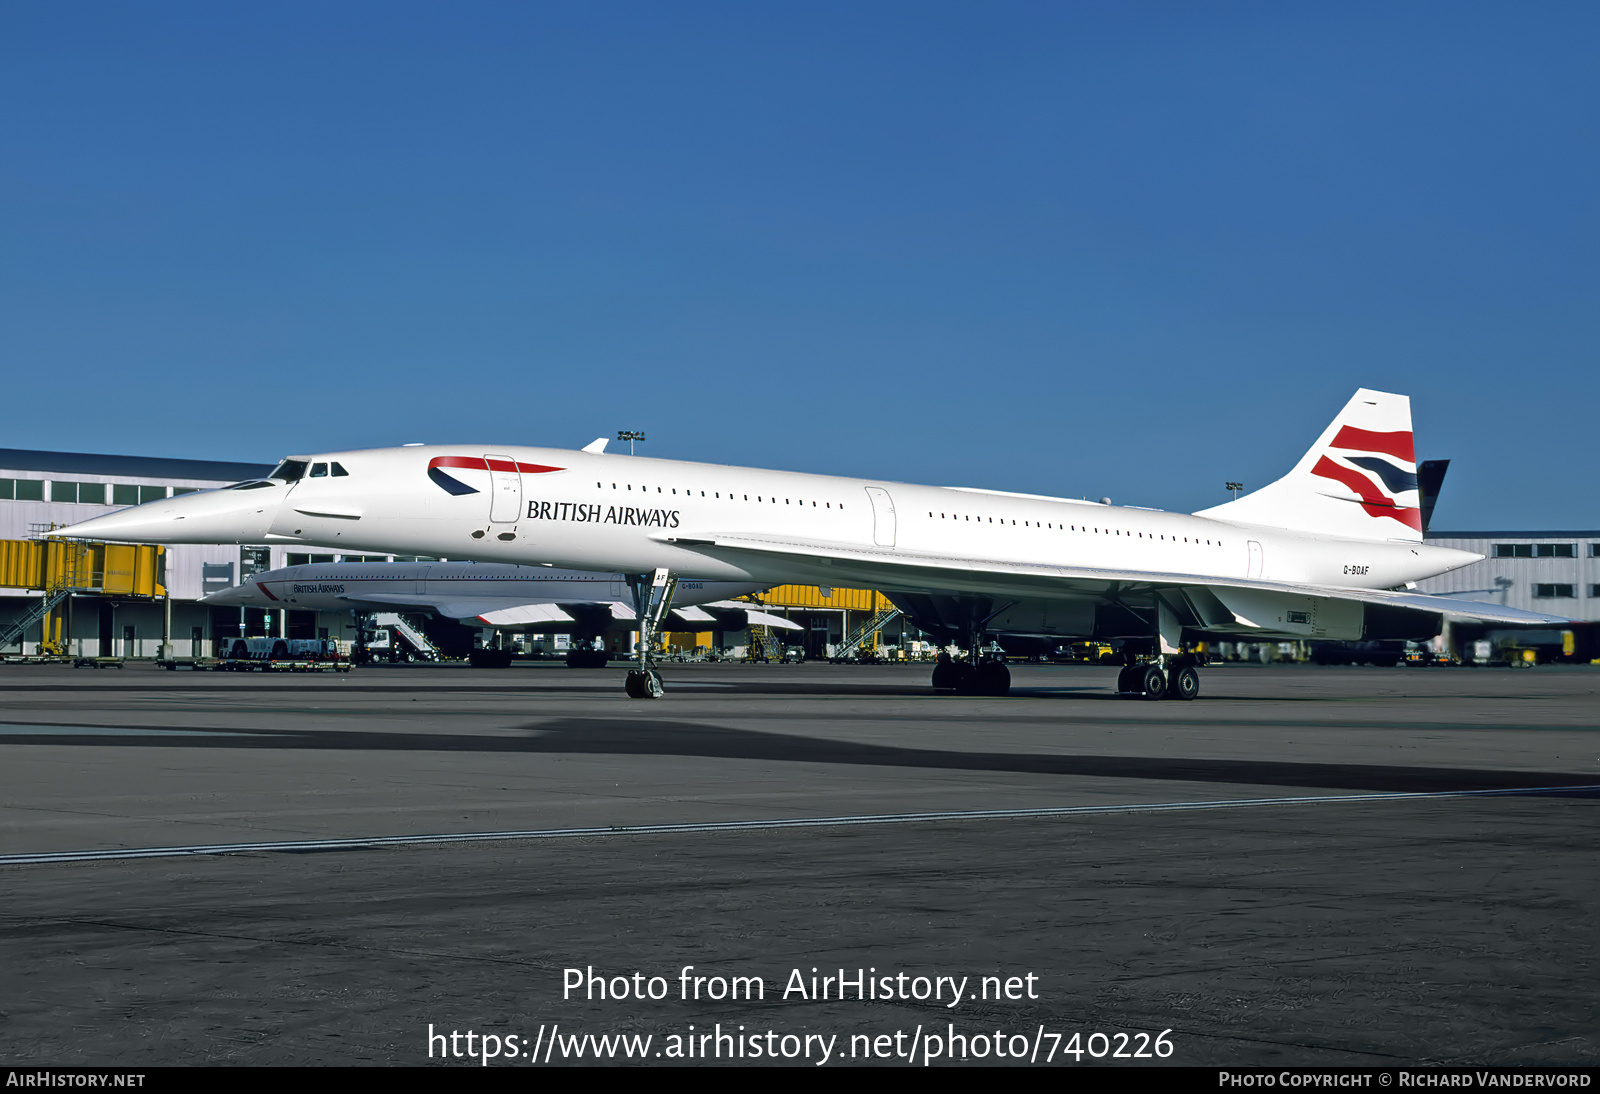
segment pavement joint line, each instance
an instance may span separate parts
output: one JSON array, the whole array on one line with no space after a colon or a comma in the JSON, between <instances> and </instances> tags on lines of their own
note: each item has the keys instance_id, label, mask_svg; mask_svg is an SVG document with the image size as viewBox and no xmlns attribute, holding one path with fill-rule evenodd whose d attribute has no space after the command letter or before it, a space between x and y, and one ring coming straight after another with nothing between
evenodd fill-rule
<instances>
[{"instance_id":1,"label":"pavement joint line","mask_svg":"<svg viewBox=\"0 0 1600 1094\"><path fill-rule=\"evenodd\" d=\"M1463 791L1433 791L1084 806L999 810L930 812L712 822L698 822L490 832L424 834L308 840L12 854L0 856L0 866L14 866L249 853L306 853L439 844L656 834L724 832L972 820L1027 819L1134 813L1323 804L1342 804L1600 792L1600 784Z\"/></svg>"}]
</instances>

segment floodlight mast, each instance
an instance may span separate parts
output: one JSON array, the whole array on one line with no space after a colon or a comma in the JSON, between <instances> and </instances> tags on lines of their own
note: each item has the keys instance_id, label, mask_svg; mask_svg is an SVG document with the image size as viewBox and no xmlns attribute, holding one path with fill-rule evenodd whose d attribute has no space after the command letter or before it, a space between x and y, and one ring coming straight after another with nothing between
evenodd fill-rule
<instances>
[{"instance_id":1,"label":"floodlight mast","mask_svg":"<svg viewBox=\"0 0 1600 1094\"><path fill-rule=\"evenodd\" d=\"M630 446L630 455L634 455L634 446L635 442L642 442L647 439L644 433L640 431L623 430L617 432L617 439L620 441L627 441Z\"/></svg>"}]
</instances>

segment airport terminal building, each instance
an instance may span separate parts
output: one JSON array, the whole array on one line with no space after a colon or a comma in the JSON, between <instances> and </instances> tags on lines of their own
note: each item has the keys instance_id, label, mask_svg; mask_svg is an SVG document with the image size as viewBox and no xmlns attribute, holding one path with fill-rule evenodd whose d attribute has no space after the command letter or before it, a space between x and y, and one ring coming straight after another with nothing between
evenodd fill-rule
<instances>
[{"instance_id":1,"label":"airport terminal building","mask_svg":"<svg viewBox=\"0 0 1600 1094\"><path fill-rule=\"evenodd\" d=\"M1431 531L1426 543L1473 552L1485 556L1482 561L1419 583L1417 591L1469 600L1475 600L1583 621L1600 621L1600 530L1560 531Z\"/></svg>"},{"instance_id":2,"label":"airport terminal building","mask_svg":"<svg viewBox=\"0 0 1600 1094\"><path fill-rule=\"evenodd\" d=\"M215 638L275 634L291 637L350 637L355 628L348 613L290 613L208 606L197 602L204 593L228 587L256 572L309 561L390 561L394 556L312 554L279 546L179 545L163 549L156 558L154 580L117 582L105 573L84 574L86 589L75 591L62 603L56 617L35 621L0 646L0 654L34 654L46 638L58 638L65 654L84 657L156 658L164 635L169 633L174 657L209 656ZM268 475L273 465L220 461L0 449L0 542L25 547L46 530L72 525L124 507ZM48 590L0 583L0 637L38 609Z\"/></svg>"}]
</instances>

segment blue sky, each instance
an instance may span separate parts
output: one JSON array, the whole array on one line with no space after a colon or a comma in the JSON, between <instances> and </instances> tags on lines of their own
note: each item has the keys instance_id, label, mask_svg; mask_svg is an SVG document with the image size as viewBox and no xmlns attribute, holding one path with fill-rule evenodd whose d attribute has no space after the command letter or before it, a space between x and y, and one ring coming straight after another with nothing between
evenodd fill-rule
<instances>
[{"instance_id":1,"label":"blue sky","mask_svg":"<svg viewBox=\"0 0 1600 1094\"><path fill-rule=\"evenodd\" d=\"M949 3L94 3L12 0L0 8L0 319L8 412L1 446L271 461L291 451L462 441L577 446L624 428L648 432L642 454L1198 508L1226 500L1225 479L1259 486L1287 469L1358 385L1412 394L1420 455L1453 457L1438 527L1600 527L1593 438L1600 342L1600 9L1591 4Z\"/></svg>"}]
</instances>

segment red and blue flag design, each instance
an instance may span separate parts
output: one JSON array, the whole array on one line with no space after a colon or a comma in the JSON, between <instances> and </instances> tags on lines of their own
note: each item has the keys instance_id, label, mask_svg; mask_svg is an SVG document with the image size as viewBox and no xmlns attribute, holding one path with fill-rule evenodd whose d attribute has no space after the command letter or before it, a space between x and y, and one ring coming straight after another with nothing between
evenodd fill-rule
<instances>
[{"instance_id":1,"label":"red and blue flag design","mask_svg":"<svg viewBox=\"0 0 1600 1094\"><path fill-rule=\"evenodd\" d=\"M1419 532L1422 528L1420 507L1402 504L1400 496L1418 489L1412 431L1377 432L1346 425L1341 428L1329 446L1338 451L1339 462L1324 453L1312 470L1312 474L1338 482L1357 495L1364 510L1372 517L1393 519Z\"/></svg>"},{"instance_id":2,"label":"red and blue flag design","mask_svg":"<svg viewBox=\"0 0 1600 1094\"><path fill-rule=\"evenodd\" d=\"M450 494L458 496L481 492L477 489L446 473L443 468L456 468L530 474L540 474L566 470L561 467L524 463L508 459L483 457L457 456L442 456L431 459L428 465L429 478Z\"/></svg>"}]
</instances>

